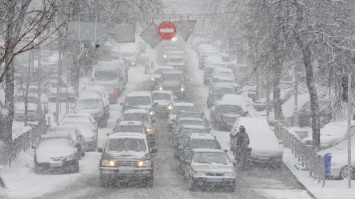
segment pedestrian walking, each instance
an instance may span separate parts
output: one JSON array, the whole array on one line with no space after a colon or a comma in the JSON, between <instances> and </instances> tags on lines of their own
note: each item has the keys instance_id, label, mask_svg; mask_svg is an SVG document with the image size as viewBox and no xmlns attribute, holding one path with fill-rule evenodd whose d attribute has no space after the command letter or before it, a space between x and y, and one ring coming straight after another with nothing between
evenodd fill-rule
<instances>
[{"instance_id":1,"label":"pedestrian walking","mask_svg":"<svg viewBox=\"0 0 355 199\"><path fill-rule=\"evenodd\" d=\"M235 158L238 162L240 170L244 170L246 166L246 162L248 157L250 153L250 149L249 146L250 142L249 137L244 126L240 126L239 129L239 130L236 135L236 145Z\"/></svg>"}]
</instances>

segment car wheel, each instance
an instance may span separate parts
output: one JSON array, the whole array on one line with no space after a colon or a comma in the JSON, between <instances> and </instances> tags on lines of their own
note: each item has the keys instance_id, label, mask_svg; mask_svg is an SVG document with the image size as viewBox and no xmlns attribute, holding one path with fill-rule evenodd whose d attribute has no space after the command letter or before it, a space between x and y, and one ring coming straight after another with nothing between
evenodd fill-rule
<instances>
[{"instance_id":1,"label":"car wheel","mask_svg":"<svg viewBox=\"0 0 355 199\"><path fill-rule=\"evenodd\" d=\"M100 187L110 187L111 183L112 184L109 178L100 178Z\"/></svg>"},{"instance_id":2,"label":"car wheel","mask_svg":"<svg viewBox=\"0 0 355 199\"><path fill-rule=\"evenodd\" d=\"M147 177L146 186L146 187L150 187L150 188L154 186L154 178L152 177L148 178Z\"/></svg>"},{"instance_id":3,"label":"car wheel","mask_svg":"<svg viewBox=\"0 0 355 199\"><path fill-rule=\"evenodd\" d=\"M196 191L196 187L194 182L192 178L190 177L188 181L188 189L191 191Z\"/></svg>"},{"instance_id":4,"label":"car wheel","mask_svg":"<svg viewBox=\"0 0 355 199\"><path fill-rule=\"evenodd\" d=\"M79 160L74 166L73 174L74 173L79 173L80 169L79 164Z\"/></svg>"},{"instance_id":5,"label":"car wheel","mask_svg":"<svg viewBox=\"0 0 355 199\"><path fill-rule=\"evenodd\" d=\"M344 166L341 170L340 172L339 179L343 180L341 179L347 179L349 177L348 172L348 166ZM353 168L352 171L353 173Z\"/></svg>"}]
</instances>

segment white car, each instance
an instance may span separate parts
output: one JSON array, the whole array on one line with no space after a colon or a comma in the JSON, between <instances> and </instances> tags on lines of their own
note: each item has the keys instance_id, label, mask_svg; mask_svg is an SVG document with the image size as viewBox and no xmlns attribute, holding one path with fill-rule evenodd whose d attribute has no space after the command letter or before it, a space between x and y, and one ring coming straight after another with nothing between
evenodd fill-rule
<instances>
[{"instance_id":1,"label":"white car","mask_svg":"<svg viewBox=\"0 0 355 199\"><path fill-rule=\"evenodd\" d=\"M319 155L323 156L327 153L330 153L331 157L331 162L330 173L327 177L334 178L343 179L348 178L348 152L347 154L348 148L348 140L343 140L343 141L336 145L332 147L318 152ZM354 171L355 165L355 151L353 147L351 154L351 158L352 172L353 170ZM353 135L351 138L351 145L354 146L355 144L355 138ZM354 172L353 171L352 177L354 178Z\"/></svg>"},{"instance_id":2,"label":"white car","mask_svg":"<svg viewBox=\"0 0 355 199\"><path fill-rule=\"evenodd\" d=\"M172 55L174 56L169 56L168 61L167 59L167 64L168 66L172 66L174 69L175 70L184 70L186 63L185 58L183 56L179 55Z\"/></svg>"},{"instance_id":3,"label":"white car","mask_svg":"<svg viewBox=\"0 0 355 199\"><path fill-rule=\"evenodd\" d=\"M93 114L87 113L69 113L71 114L67 114L62 120L61 119L60 126L63 126L72 124L76 125L74 124L84 125L90 127L90 128L98 137L98 126L97 122L92 115Z\"/></svg>"},{"instance_id":4,"label":"white car","mask_svg":"<svg viewBox=\"0 0 355 199\"><path fill-rule=\"evenodd\" d=\"M222 82L234 83L234 77L233 70L229 68L223 67L216 67L212 73L210 78L211 84L215 83Z\"/></svg>"},{"instance_id":5,"label":"white car","mask_svg":"<svg viewBox=\"0 0 355 199\"><path fill-rule=\"evenodd\" d=\"M341 121L339 122L332 122L325 125L320 131L320 144L322 149L330 148L331 147L336 145L347 138L347 133L348 127L347 121ZM306 144L308 146L312 146L313 140L312 136L305 137L307 138L302 139L302 142ZM355 130L355 121L352 121L351 128L352 134L354 134Z\"/></svg>"},{"instance_id":6,"label":"white car","mask_svg":"<svg viewBox=\"0 0 355 199\"><path fill-rule=\"evenodd\" d=\"M169 114L169 124L171 129L175 123L176 118L178 113L181 111L196 111L195 105L193 103L181 102L178 102L174 103L172 108Z\"/></svg>"},{"instance_id":7,"label":"white car","mask_svg":"<svg viewBox=\"0 0 355 199\"><path fill-rule=\"evenodd\" d=\"M243 125L245 128L250 140L250 144L249 146L252 150L250 155L249 160L254 163L265 163L269 164L274 167L280 167L282 164L283 151L280 145L278 140L265 119L260 118L240 117L236 122L231 131L230 136L230 143L231 149L234 153L235 149L236 135L239 130L239 127Z\"/></svg>"},{"instance_id":8,"label":"white car","mask_svg":"<svg viewBox=\"0 0 355 199\"><path fill-rule=\"evenodd\" d=\"M86 94L95 93L100 95L103 99L105 103L108 108L108 112L109 110L110 98L104 86L100 85L101 86L91 86L85 87L81 94L79 95Z\"/></svg>"},{"instance_id":9,"label":"white car","mask_svg":"<svg viewBox=\"0 0 355 199\"><path fill-rule=\"evenodd\" d=\"M64 123L63 127L70 127L75 128L76 126L79 130L80 128L80 132L85 142L85 151L96 151L98 138L96 134L90 127L91 126L81 123Z\"/></svg>"},{"instance_id":10,"label":"white car","mask_svg":"<svg viewBox=\"0 0 355 199\"><path fill-rule=\"evenodd\" d=\"M162 90L157 90L152 92L152 97L154 104L156 104L155 108L155 112L158 114L164 115L165 116L172 108L172 106L174 102L176 99L176 97L172 91Z\"/></svg>"}]
</instances>

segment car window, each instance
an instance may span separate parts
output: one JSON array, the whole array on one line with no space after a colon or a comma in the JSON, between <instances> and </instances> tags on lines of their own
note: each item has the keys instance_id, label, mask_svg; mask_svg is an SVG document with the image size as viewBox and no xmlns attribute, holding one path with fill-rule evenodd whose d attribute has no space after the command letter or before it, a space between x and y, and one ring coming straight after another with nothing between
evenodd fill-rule
<instances>
[{"instance_id":1,"label":"car window","mask_svg":"<svg viewBox=\"0 0 355 199\"><path fill-rule=\"evenodd\" d=\"M228 160L226 156L227 155L223 153L205 152L198 152L200 153L195 153L193 160L194 162L199 163L213 163L228 164Z\"/></svg>"},{"instance_id":2,"label":"car window","mask_svg":"<svg viewBox=\"0 0 355 199\"><path fill-rule=\"evenodd\" d=\"M152 105L152 102L150 97L148 96L133 96L131 97L127 97L126 99L126 103L128 106L132 106L147 105Z\"/></svg>"},{"instance_id":3,"label":"car window","mask_svg":"<svg viewBox=\"0 0 355 199\"><path fill-rule=\"evenodd\" d=\"M106 151L125 152L131 151L138 152L145 152L147 151L147 147L144 139L137 139L127 138L125 139L110 139L107 144L106 149Z\"/></svg>"},{"instance_id":4,"label":"car window","mask_svg":"<svg viewBox=\"0 0 355 199\"><path fill-rule=\"evenodd\" d=\"M85 99L79 99L79 101L77 103L76 108L79 109L101 109L103 107L101 99L97 98L93 99L87 99L83 98Z\"/></svg>"}]
</instances>

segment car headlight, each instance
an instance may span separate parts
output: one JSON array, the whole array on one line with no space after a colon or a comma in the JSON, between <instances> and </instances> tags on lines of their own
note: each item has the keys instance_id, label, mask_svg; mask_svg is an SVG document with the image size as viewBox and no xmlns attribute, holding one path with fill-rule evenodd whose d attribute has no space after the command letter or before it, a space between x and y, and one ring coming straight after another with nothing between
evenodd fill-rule
<instances>
[{"instance_id":1,"label":"car headlight","mask_svg":"<svg viewBox=\"0 0 355 199\"><path fill-rule=\"evenodd\" d=\"M111 166L111 167L115 166L115 161L111 160L102 160L101 163L102 166L106 166L107 167Z\"/></svg>"},{"instance_id":2,"label":"car headlight","mask_svg":"<svg viewBox=\"0 0 355 199\"><path fill-rule=\"evenodd\" d=\"M162 56L165 58L167 58L167 55L165 54Z\"/></svg>"},{"instance_id":3,"label":"car headlight","mask_svg":"<svg viewBox=\"0 0 355 199\"><path fill-rule=\"evenodd\" d=\"M225 175L223 176L232 177L236 177L236 174L233 172L227 172L223 174Z\"/></svg>"},{"instance_id":4,"label":"car headlight","mask_svg":"<svg viewBox=\"0 0 355 199\"><path fill-rule=\"evenodd\" d=\"M181 92L185 91L185 85L181 85Z\"/></svg>"},{"instance_id":5,"label":"car headlight","mask_svg":"<svg viewBox=\"0 0 355 199\"><path fill-rule=\"evenodd\" d=\"M163 86L161 84L159 87L159 90L163 90Z\"/></svg>"},{"instance_id":6,"label":"car headlight","mask_svg":"<svg viewBox=\"0 0 355 199\"><path fill-rule=\"evenodd\" d=\"M171 110L173 108L171 104L170 103L167 107L168 110Z\"/></svg>"},{"instance_id":7,"label":"car headlight","mask_svg":"<svg viewBox=\"0 0 355 199\"><path fill-rule=\"evenodd\" d=\"M153 76L153 78L151 78L151 81L155 81L156 80Z\"/></svg>"},{"instance_id":8,"label":"car headlight","mask_svg":"<svg viewBox=\"0 0 355 199\"><path fill-rule=\"evenodd\" d=\"M148 128L146 129L148 133L153 133L153 128Z\"/></svg>"},{"instance_id":9,"label":"car headlight","mask_svg":"<svg viewBox=\"0 0 355 199\"><path fill-rule=\"evenodd\" d=\"M198 176L206 176L205 172L198 171L194 171L193 174L193 176L197 177Z\"/></svg>"},{"instance_id":10,"label":"car headlight","mask_svg":"<svg viewBox=\"0 0 355 199\"><path fill-rule=\"evenodd\" d=\"M151 165L151 161L149 160L139 160L138 163L138 167L150 167Z\"/></svg>"},{"instance_id":11,"label":"car headlight","mask_svg":"<svg viewBox=\"0 0 355 199\"><path fill-rule=\"evenodd\" d=\"M131 65L134 65L136 63L132 62Z\"/></svg>"},{"instance_id":12,"label":"car headlight","mask_svg":"<svg viewBox=\"0 0 355 199\"><path fill-rule=\"evenodd\" d=\"M152 115L150 116L155 115L155 111L150 111L149 114Z\"/></svg>"}]
</instances>

